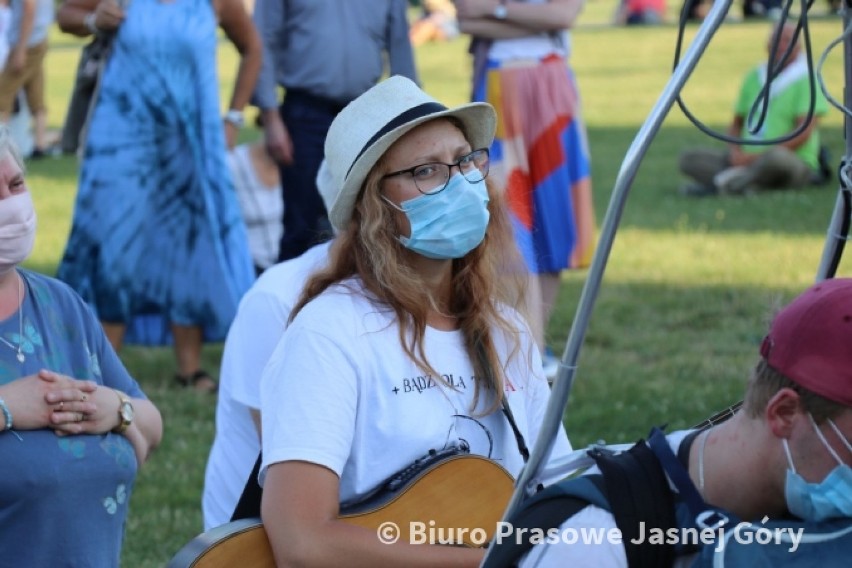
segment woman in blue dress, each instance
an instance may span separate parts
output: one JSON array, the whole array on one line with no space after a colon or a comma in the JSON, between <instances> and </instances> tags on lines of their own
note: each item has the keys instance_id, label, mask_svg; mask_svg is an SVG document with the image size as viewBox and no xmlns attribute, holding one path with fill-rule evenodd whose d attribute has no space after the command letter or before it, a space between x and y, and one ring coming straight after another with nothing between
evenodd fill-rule
<instances>
[{"instance_id":1,"label":"woman in blue dress","mask_svg":"<svg viewBox=\"0 0 852 568\"><path fill-rule=\"evenodd\" d=\"M113 0L64 0L56 18L62 31L82 36L97 33L116 33L87 134L72 228L58 275L93 306L113 346L118 350L126 338L130 342L141 318L165 318L173 337L178 367L178 382L211 391L216 385L200 366L202 342L223 340L240 298L254 279L245 229L226 163L226 145L234 146L242 109L249 99L260 67L261 43L241 0L130 0L123 9ZM220 112L216 53L218 24L242 55L225 127Z\"/></svg>"}]
</instances>

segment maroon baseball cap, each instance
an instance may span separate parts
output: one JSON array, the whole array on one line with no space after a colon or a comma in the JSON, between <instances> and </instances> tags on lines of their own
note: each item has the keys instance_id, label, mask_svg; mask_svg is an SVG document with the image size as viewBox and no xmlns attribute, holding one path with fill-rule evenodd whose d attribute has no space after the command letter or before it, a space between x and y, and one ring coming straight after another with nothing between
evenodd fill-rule
<instances>
[{"instance_id":1,"label":"maroon baseball cap","mask_svg":"<svg viewBox=\"0 0 852 568\"><path fill-rule=\"evenodd\" d=\"M834 278L815 284L796 298L776 315L760 349L761 354L771 367L806 389L825 398L847 406L852 406L852 278Z\"/></svg>"}]
</instances>

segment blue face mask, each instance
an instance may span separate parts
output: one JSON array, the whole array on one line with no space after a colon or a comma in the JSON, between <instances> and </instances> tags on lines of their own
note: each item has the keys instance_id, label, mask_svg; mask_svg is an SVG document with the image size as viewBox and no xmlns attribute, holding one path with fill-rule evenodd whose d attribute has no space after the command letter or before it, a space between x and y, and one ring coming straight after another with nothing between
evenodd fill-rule
<instances>
[{"instance_id":1,"label":"blue face mask","mask_svg":"<svg viewBox=\"0 0 852 568\"><path fill-rule=\"evenodd\" d=\"M490 217L487 206L489 200L485 180L474 183L469 182L461 173L457 173L449 181L447 186L439 193L431 195L424 195L402 202L400 207L387 200L392 206L404 212L409 221L411 229L410 237L399 237L400 242L407 248L428 258L441 260L461 258L480 244L484 238Z\"/></svg>"},{"instance_id":2,"label":"blue face mask","mask_svg":"<svg viewBox=\"0 0 852 568\"><path fill-rule=\"evenodd\" d=\"M839 465L833 469L821 483L808 483L796 472L786 439L782 439L789 466L786 478L785 493L788 509L791 513L806 521L821 521L834 518L852 517L852 468L843 462L827 441L810 414L809 418L821 441ZM832 420L827 421L851 453L852 447Z\"/></svg>"}]
</instances>

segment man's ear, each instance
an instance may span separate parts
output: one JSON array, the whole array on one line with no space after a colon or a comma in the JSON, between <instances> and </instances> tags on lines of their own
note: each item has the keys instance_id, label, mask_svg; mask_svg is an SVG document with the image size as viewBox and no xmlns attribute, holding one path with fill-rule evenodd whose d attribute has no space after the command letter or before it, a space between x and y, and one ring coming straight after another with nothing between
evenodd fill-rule
<instances>
[{"instance_id":1,"label":"man's ear","mask_svg":"<svg viewBox=\"0 0 852 568\"><path fill-rule=\"evenodd\" d=\"M782 388L769 400L764 411L764 415L767 425L774 435L779 438L789 438L794 423L799 415L804 413L799 394L794 390L790 388Z\"/></svg>"}]
</instances>

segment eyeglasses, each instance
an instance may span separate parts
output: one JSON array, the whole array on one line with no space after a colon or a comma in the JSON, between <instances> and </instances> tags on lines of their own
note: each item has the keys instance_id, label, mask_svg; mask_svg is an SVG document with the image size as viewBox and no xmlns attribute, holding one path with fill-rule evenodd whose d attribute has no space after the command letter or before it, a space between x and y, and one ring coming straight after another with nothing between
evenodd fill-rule
<instances>
[{"instance_id":1,"label":"eyeglasses","mask_svg":"<svg viewBox=\"0 0 852 568\"><path fill-rule=\"evenodd\" d=\"M456 167L469 183L477 183L487 176L489 169L489 149L482 148L460 157L456 162L449 164L439 162L422 164L414 167L386 174L382 179L405 174L411 175L417 188L422 194L431 195L439 193L445 189L449 182L452 168Z\"/></svg>"}]
</instances>

